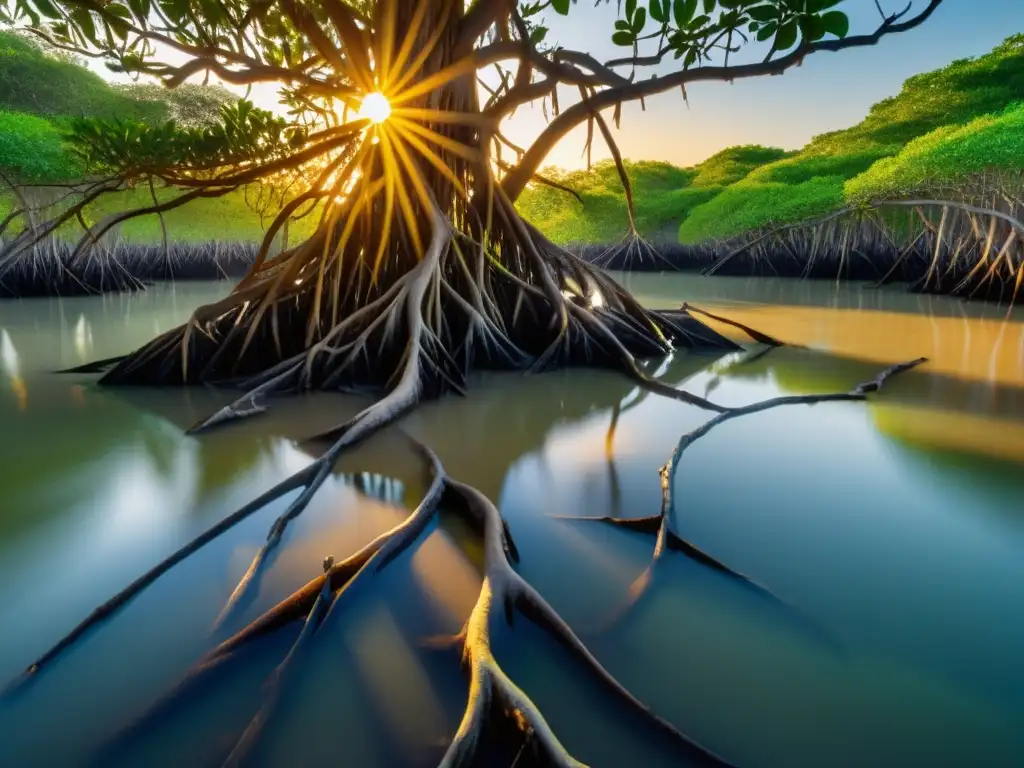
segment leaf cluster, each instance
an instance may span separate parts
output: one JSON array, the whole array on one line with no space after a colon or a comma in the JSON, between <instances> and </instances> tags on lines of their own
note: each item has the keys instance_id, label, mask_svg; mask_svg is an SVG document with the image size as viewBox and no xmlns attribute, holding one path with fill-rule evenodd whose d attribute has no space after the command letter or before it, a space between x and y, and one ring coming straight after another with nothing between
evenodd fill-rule
<instances>
[{"instance_id":1,"label":"leaf cluster","mask_svg":"<svg viewBox=\"0 0 1024 768\"><path fill-rule=\"evenodd\" d=\"M156 126L136 120L85 118L73 120L67 139L74 153L91 172L116 174L127 180L155 176L171 180L197 173L210 174L244 164L284 156L300 147L305 142L305 133L271 112L254 107L252 103L243 99L220 107L220 120L214 123L196 126L183 126L172 119Z\"/></svg>"},{"instance_id":2,"label":"leaf cluster","mask_svg":"<svg viewBox=\"0 0 1024 768\"><path fill-rule=\"evenodd\" d=\"M620 12L611 39L616 45L636 50L644 40L657 40L659 58L669 55L687 68L710 59L714 50L736 51L740 42L770 42L772 53L786 52L798 45L816 42L828 36L843 38L849 33L849 19L844 12L835 8L843 0L649 0L646 4L640 0L620 1ZM566 16L570 11L570 0L552 0L550 4L556 13ZM528 16L538 12L546 3L531 3L524 11Z\"/></svg>"}]
</instances>

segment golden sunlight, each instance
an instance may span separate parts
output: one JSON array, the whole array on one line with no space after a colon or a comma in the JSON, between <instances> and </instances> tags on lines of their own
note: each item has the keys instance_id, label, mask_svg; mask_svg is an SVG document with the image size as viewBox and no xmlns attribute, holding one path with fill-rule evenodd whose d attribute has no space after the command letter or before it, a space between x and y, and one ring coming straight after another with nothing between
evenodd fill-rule
<instances>
[{"instance_id":1,"label":"golden sunlight","mask_svg":"<svg viewBox=\"0 0 1024 768\"><path fill-rule=\"evenodd\" d=\"M391 113L391 106L387 98L380 92L375 92L369 94L362 99L358 113L358 117L362 119L368 119L374 124L380 124L387 120Z\"/></svg>"}]
</instances>

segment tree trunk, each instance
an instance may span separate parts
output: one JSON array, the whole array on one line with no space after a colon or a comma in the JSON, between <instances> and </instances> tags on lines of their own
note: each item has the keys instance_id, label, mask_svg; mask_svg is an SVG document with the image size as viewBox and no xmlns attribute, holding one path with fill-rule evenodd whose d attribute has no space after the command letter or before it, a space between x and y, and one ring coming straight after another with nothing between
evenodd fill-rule
<instances>
[{"instance_id":1,"label":"tree trunk","mask_svg":"<svg viewBox=\"0 0 1024 768\"><path fill-rule=\"evenodd\" d=\"M480 109L473 70L460 69L450 55L459 37L459 13L445 21L445 4L437 0L417 22L415 5L399 3L391 57L416 63L417 51L427 52L412 76L389 75L382 61L380 87L396 107L392 118L363 132L331 181L342 194L328 204L311 239L267 259L268 246L289 218L284 214L270 227L256 264L227 299L199 309L189 322L132 354L104 377L103 383L162 384L239 381L263 394L283 389L388 390L407 375L415 379L416 399L463 387L468 373L475 368L521 369L583 364L616 367L638 375L634 356L666 355L675 346L729 346L729 342L685 315L668 316L646 310L604 273L554 245L520 217L492 173L488 152L492 137ZM403 35L412 31L418 37L406 51Z\"/></svg>"}]
</instances>

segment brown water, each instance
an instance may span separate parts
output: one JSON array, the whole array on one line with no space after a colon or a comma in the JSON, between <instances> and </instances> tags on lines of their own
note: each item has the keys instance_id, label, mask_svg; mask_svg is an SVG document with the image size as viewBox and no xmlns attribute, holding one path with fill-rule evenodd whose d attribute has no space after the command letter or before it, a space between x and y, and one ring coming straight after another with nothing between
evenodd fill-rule
<instances>
[{"instance_id":1,"label":"brown water","mask_svg":"<svg viewBox=\"0 0 1024 768\"><path fill-rule=\"evenodd\" d=\"M523 556L519 569L567 619L615 676L677 726L741 766L1007 766L1024 764L1024 623L1019 598L1024 573L1024 313L952 300L822 283L634 274L622 279L649 304L668 307L687 299L814 350L780 349L763 356L681 357L651 369L674 384L732 406L782 394L846 390L891 362L926 355L931 363L896 380L870 402L778 409L725 424L687 451L677 479L677 530L700 547L771 588L797 610L786 609L676 553L667 556L655 592L619 627L605 625L651 557L652 539L610 528L552 519L550 514L646 516L659 508L658 472L680 435L707 419L707 412L639 393L620 376L593 371L476 381L469 397L426 405L408 419L408 428L434 445L450 473L481 488L505 513ZM0 303L0 678L9 678L95 606L207 526L311 460L293 441L334 424L360 404L350 398L319 396L282 401L269 415L196 439L182 431L226 399L216 391L100 391L89 376L54 376L48 371L128 351L226 290L222 283L162 287L139 296ZM293 690L265 733L259 763L266 765L420 766L436 763L461 716L466 689L454 658L422 648L422 637L459 629L479 589L479 544L454 521L444 516L420 545L398 559L319 633ZM261 511L178 566L60 660L22 697L0 709L0 766L82 765L131 715L156 700L212 642L209 627L288 498ZM316 575L325 554L342 557L402 518L426 487L419 462L395 437L384 435L344 458L339 476L292 525L238 626ZM594 766L680 766L678 755L658 734L605 699L601 688L543 633L521 619L495 647L501 664L538 704L572 753ZM295 636L284 630L199 698L103 764L216 765L257 706L261 682ZM616 404L623 404L609 454L605 441Z\"/></svg>"}]
</instances>

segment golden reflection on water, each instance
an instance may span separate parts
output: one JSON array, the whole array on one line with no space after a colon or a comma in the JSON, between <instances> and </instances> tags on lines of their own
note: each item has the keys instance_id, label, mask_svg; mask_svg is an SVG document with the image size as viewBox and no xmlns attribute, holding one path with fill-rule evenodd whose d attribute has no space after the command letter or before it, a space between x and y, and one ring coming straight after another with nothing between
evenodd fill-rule
<instances>
[{"instance_id":1,"label":"golden reflection on water","mask_svg":"<svg viewBox=\"0 0 1024 768\"><path fill-rule=\"evenodd\" d=\"M415 550L412 559L413 577L426 597L436 609L442 613L447 621L454 625L459 625L467 619L478 597L482 578L480 572L463 549L442 532L435 532Z\"/></svg>"},{"instance_id":2,"label":"golden reflection on water","mask_svg":"<svg viewBox=\"0 0 1024 768\"><path fill-rule=\"evenodd\" d=\"M885 310L798 306L744 306L721 309L732 319L750 325L785 341L815 347L841 357L886 364L925 356L929 362L914 374L893 382L884 394L886 405L870 404L877 428L884 434L923 447L1024 463L1024 322L1015 318L923 315ZM802 366L795 361L779 365L781 355L765 357L765 366L773 371L773 379L786 391L797 393L854 384L838 380L844 365L826 360L817 366ZM829 380L815 383L815 376Z\"/></svg>"},{"instance_id":3,"label":"golden reflection on water","mask_svg":"<svg viewBox=\"0 0 1024 768\"><path fill-rule=\"evenodd\" d=\"M873 406L871 410L873 421L881 432L906 442L924 447L979 455L999 460L1016 462L1024 464L1024 428L1020 423L997 418L928 408L896 407L879 404Z\"/></svg>"},{"instance_id":4,"label":"golden reflection on water","mask_svg":"<svg viewBox=\"0 0 1024 768\"><path fill-rule=\"evenodd\" d=\"M448 731L444 718L442 703L424 668L416 649L412 648L387 605L379 604L368 614L352 625L352 637L349 643L356 663L354 667L365 682L364 687L381 716L388 724L390 731L398 735L400 744L413 747L442 742ZM418 756L415 752L409 756L413 758Z\"/></svg>"},{"instance_id":5,"label":"golden reflection on water","mask_svg":"<svg viewBox=\"0 0 1024 768\"><path fill-rule=\"evenodd\" d=\"M799 306L730 306L724 310L729 318L749 325L787 342L821 348L838 355L889 363L925 356L929 358L928 371L968 379L1024 387L1024 322L1012 319L979 317L922 315L875 309L846 309Z\"/></svg>"}]
</instances>

